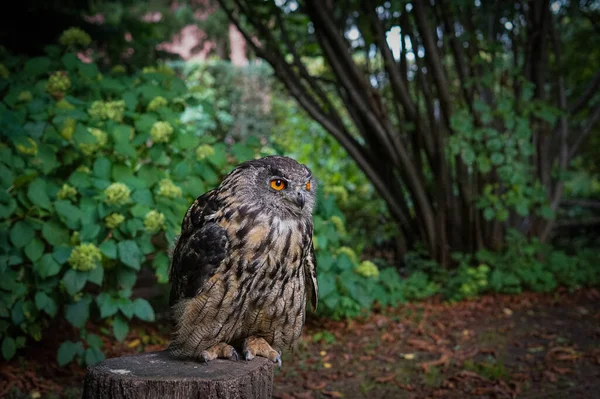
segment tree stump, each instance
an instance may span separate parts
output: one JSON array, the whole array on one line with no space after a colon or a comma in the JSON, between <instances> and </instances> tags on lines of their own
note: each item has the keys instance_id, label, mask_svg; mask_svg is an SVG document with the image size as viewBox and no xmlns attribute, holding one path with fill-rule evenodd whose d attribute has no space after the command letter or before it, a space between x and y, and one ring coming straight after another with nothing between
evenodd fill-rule
<instances>
[{"instance_id":1,"label":"tree stump","mask_svg":"<svg viewBox=\"0 0 600 399\"><path fill-rule=\"evenodd\" d=\"M274 364L267 359L258 357L249 362L216 359L206 364L195 361L184 361L172 358L166 350L162 352L153 352L108 359L88 368L85 379L83 399L139 399L195 398L202 399L248 399L271 398L272 394Z\"/></svg>"}]
</instances>

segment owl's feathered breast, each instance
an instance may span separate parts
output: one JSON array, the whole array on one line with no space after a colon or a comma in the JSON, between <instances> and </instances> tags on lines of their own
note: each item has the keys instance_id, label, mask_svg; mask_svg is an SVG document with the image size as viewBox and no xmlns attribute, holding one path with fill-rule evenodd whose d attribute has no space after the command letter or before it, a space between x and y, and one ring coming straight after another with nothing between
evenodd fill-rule
<instances>
[{"instance_id":1,"label":"owl's feathered breast","mask_svg":"<svg viewBox=\"0 0 600 399\"><path fill-rule=\"evenodd\" d=\"M284 297L290 300L281 312L294 310L305 307L306 297L305 293L307 274L303 267L307 261L314 265L314 253L312 247L312 224L310 220L306 221L281 218L264 212L260 206L238 205L233 197L226 192L212 191L197 199L187 212L182 225L182 232L173 254L171 272L172 288L170 301L172 306L185 299L194 297L206 289L205 285L213 278L218 278L225 286L224 290L230 297L231 303L241 311L253 311L268 306L275 310L274 303ZM316 306L316 292L310 296ZM216 302L216 307L223 304L222 300Z\"/></svg>"}]
</instances>

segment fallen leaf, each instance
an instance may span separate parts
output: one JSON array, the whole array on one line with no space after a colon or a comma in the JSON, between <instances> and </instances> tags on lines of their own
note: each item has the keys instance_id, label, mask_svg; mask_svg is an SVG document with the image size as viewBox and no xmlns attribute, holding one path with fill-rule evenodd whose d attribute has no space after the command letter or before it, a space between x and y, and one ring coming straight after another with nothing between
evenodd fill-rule
<instances>
[{"instance_id":1,"label":"fallen leaf","mask_svg":"<svg viewBox=\"0 0 600 399\"><path fill-rule=\"evenodd\" d=\"M322 357L327 355L327 352L325 351L320 351L319 353L321 357L322 355Z\"/></svg>"},{"instance_id":2,"label":"fallen leaf","mask_svg":"<svg viewBox=\"0 0 600 399\"><path fill-rule=\"evenodd\" d=\"M323 363L323 367L327 369L330 369L332 366L332 364L328 362L324 362L326 363Z\"/></svg>"},{"instance_id":3,"label":"fallen leaf","mask_svg":"<svg viewBox=\"0 0 600 399\"><path fill-rule=\"evenodd\" d=\"M130 348L134 348L140 345L140 339L135 339L130 342L129 342L127 346Z\"/></svg>"},{"instance_id":4,"label":"fallen leaf","mask_svg":"<svg viewBox=\"0 0 600 399\"><path fill-rule=\"evenodd\" d=\"M396 376L396 373L393 373L386 376L382 376L377 378L375 378L375 381L379 383L383 383L392 381Z\"/></svg>"},{"instance_id":5,"label":"fallen leaf","mask_svg":"<svg viewBox=\"0 0 600 399\"><path fill-rule=\"evenodd\" d=\"M514 313L513 312L510 308L505 308L504 307L503 312L506 316L510 316Z\"/></svg>"},{"instance_id":6,"label":"fallen leaf","mask_svg":"<svg viewBox=\"0 0 600 399\"><path fill-rule=\"evenodd\" d=\"M308 391L304 392L299 392L293 393L294 397L298 399L313 399L313 396L311 391Z\"/></svg>"},{"instance_id":7,"label":"fallen leaf","mask_svg":"<svg viewBox=\"0 0 600 399\"><path fill-rule=\"evenodd\" d=\"M316 390L321 390L326 387L327 383L326 381L320 381L322 382L314 383L315 384L309 383L305 384L305 386L307 389Z\"/></svg>"},{"instance_id":8,"label":"fallen leaf","mask_svg":"<svg viewBox=\"0 0 600 399\"><path fill-rule=\"evenodd\" d=\"M336 398L341 398L345 396L340 392L338 391L327 391L323 390L322 392L324 395Z\"/></svg>"},{"instance_id":9,"label":"fallen leaf","mask_svg":"<svg viewBox=\"0 0 600 399\"><path fill-rule=\"evenodd\" d=\"M411 353L405 353L407 354L402 354L401 357L407 360L413 360L415 358L415 354Z\"/></svg>"}]
</instances>

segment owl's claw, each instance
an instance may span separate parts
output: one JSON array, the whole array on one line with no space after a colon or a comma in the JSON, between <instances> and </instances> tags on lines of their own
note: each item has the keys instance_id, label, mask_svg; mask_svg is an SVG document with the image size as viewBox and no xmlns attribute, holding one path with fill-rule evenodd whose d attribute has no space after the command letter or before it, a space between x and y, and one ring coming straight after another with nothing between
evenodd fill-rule
<instances>
[{"instance_id":1,"label":"owl's claw","mask_svg":"<svg viewBox=\"0 0 600 399\"><path fill-rule=\"evenodd\" d=\"M247 361L251 360L255 357L250 350L246 350L245 353L245 360Z\"/></svg>"},{"instance_id":2,"label":"owl's claw","mask_svg":"<svg viewBox=\"0 0 600 399\"><path fill-rule=\"evenodd\" d=\"M281 352L274 350L270 345L264 338L254 337L250 337L245 340L244 345L244 352L246 361L251 360L256 356L264 357L268 359L277 364L278 364L279 368L282 368Z\"/></svg>"},{"instance_id":3,"label":"owl's claw","mask_svg":"<svg viewBox=\"0 0 600 399\"><path fill-rule=\"evenodd\" d=\"M280 354L275 358L274 362L278 364L278 366L281 370L282 366L282 363L281 356Z\"/></svg>"},{"instance_id":4,"label":"owl's claw","mask_svg":"<svg viewBox=\"0 0 600 399\"><path fill-rule=\"evenodd\" d=\"M230 359L233 358L235 358L236 363L239 359L239 357L237 352L234 348L230 357Z\"/></svg>"},{"instance_id":5,"label":"owl's claw","mask_svg":"<svg viewBox=\"0 0 600 399\"><path fill-rule=\"evenodd\" d=\"M234 360L237 361L238 357L237 351L230 345L224 342L221 342L201 352L200 357L206 365L210 361L218 358Z\"/></svg>"}]
</instances>

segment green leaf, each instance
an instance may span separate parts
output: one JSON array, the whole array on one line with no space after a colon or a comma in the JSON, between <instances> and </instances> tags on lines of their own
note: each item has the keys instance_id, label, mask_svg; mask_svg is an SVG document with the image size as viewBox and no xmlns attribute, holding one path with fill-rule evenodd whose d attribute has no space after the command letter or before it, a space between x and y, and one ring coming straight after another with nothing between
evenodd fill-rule
<instances>
[{"instance_id":1,"label":"green leaf","mask_svg":"<svg viewBox=\"0 0 600 399\"><path fill-rule=\"evenodd\" d=\"M142 298L137 298L133 303L134 309L134 313L136 317L144 321L155 321L155 315L152 307L148 301Z\"/></svg>"},{"instance_id":2,"label":"green leaf","mask_svg":"<svg viewBox=\"0 0 600 399\"><path fill-rule=\"evenodd\" d=\"M492 163L495 165L501 165L504 161L505 158L503 154L501 153L495 152L497 153L493 153L490 158Z\"/></svg>"},{"instance_id":3,"label":"green leaf","mask_svg":"<svg viewBox=\"0 0 600 399\"><path fill-rule=\"evenodd\" d=\"M139 270L141 266L141 254L138 246L135 241L127 240L117 243L119 258L124 264L137 270Z\"/></svg>"},{"instance_id":4,"label":"green leaf","mask_svg":"<svg viewBox=\"0 0 600 399\"><path fill-rule=\"evenodd\" d=\"M77 230L80 222L82 218L82 213L80 209L76 207L69 201L63 200L59 200L54 203L55 209L60 219L71 229Z\"/></svg>"},{"instance_id":5,"label":"green leaf","mask_svg":"<svg viewBox=\"0 0 600 399\"><path fill-rule=\"evenodd\" d=\"M62 281L68 293L72 296L81 291L85 285L87 281L88 273L84 272L76 271L78 270L69 269L65 274Z\"/></svg>"},{"instance_id":6,"label":"green leaf","mask_svg":"<svg viewBox=\"0 0 600 399\"><path fill-rule=\"evenodd\" d=\"M41 257L43 253L45 248L44 243L40 240L36 238L36 239L32 240L25 248L25 253L28 258L33 262L37 261Z\"/></svg>"},{"instance_id":7,"label":"green leaf","mask_svg":"<svg viewBox=\"0 0 600 399\"><path fill-rule=\"evenodd\" d=\"M163 252L158 252L153 261L153 265L155 269L155 275L159 283L164 284L168 283L168 275L169 259L167 255Z\"/></svg>"},{"instance_id":8,"label":"green leaf","mask_svg":"<svg viewBox=\"0 0 600 399\"><path fill-rule=\"evenodd\" d=\"M42 235L50 245L54 246L58 246L69 243L69 235L68 231L60 226L56 223L50 221L43 224L42 230Z\"/></svg>"},{"instance_id":9,"label":"green leaf","mask_svg":"<svg viewBox=\"0 0 600 399\"><path fill-rule=\"evenodd\" d=\"M524 202L520 202L516 204L515 209L517 213L521 216L526 216L530 213L529 212L528 204Z\"/></svg>"},{"instance_id":10,"label":"green leaf","mask_svg":"<svg viewBox=\"0 0 600 399\"><path fill-rule=\"evenodd\" d=\"M117 272L117 281L120 287L124 289L131 289L135 284L137 280L137 272L131 269L127 268L120 268Z\"/></svg>"},{"instance_id":11,"label":"green leaf","mask_svg":"<svg viewBox=\"0 0 600 399\"><path fill-rule=\"evenodd\" d=\"M85 338L88 345L92 347L101 348L103 347L103 343L102 339L98 335L90 333L91 334L87 334L86 338Z\"/></svg>"},{"instance_id":12,"label":"green leaf","mask_svg":"<svg viewBox=\"0 0 600 399\"><path fill-rule=\"evenodd\" d=\"M101 244L100 244L99 248L101 251L107 258L112 259L117 259L117 248L116 244L114 240L110 239L111 240L106 241Z\"/></svg>"},{"instance_id":13,"label":"green leaf","mask_svg":"<svg viewBox=\"0 0 600 399\"><path fill-rule=\"evenodd\" d=\"M41 208L48 210L51 210L52 208L50 199L46 191L46 184L44 180L40 178L37 178L29 184L28 189L27 195L33 204L37 205Z\"/></svg>"},{"instance_id":14,"label":"green leaf","mask_svg":"<svg viewBox=\"0 0 600 399\"><path fill-rule=\"evenodd\" d=\"M102 266L98 265L95 269L89 271L87 279L91 282L99 286L101 286L103 281L104 274L104 270Z\"/></svg>"},{"instance_id":15,"label":"green leaf","mask_svg":"<svg viewBox=\"0 0 600 399\"><path fill-rule=\"evenodd\" d=\"M66 263L68 260L71 254L72 250L72 248L63 246L57 246L59 247L55 247L52 255L57 262L61 265Z\"/></svg>"},{"instance_id":16,"label":"green leaf","mask_svg":"<svg viewBox=\"0 0 600 399\"><path fill-rule=\"evenodd\" d=\"M70 341L66 341L61 344L58 350L57 355L57 360L60 366L64 366L70 363L74 358L77 352L77 343Z\"/></svg>"},{"instance_id":17,"label":"green leaf","mask_svg":"<svg viewBox=\"0 0 600 399\"><path fill-rule=\"evenodd\" d=\"M89 300L83 299L78 302L73 304L67 305L65 313L65 318L74 326L78 328L84 328L85 324L89 318Z\"/></svg>"},{"instance_id":18,"label":"green leaf","mask_svg":"<svg viewBox=\"0 0 600 399\"><path fill-rule=\"evenodd\" d=\"M61 268L60 264L55 261L53 255L49 254L44 254L39 261L35 264L35 268L40 276L43 278L47 278L48 277L53 276L59 273Z\"/></svg>"},{"instance_id":19,"label":"green leaf","mask_svg":"<svg viewBox=\"0 0 600 399\"><path fill-rule=\"evenodd\" d=\"M15 223L10 231L10 237L11 241L15 247L20 248L24 247L27 244L34 238L35 233L33 227L28 223L24 221L19 221Z\"/></svg>"},{"instance_id":20,"label":"green leaf","mask_svg":"<svg viewBox=\"0 0 600 399\"><path fill-rule=\"evenodd\" d=\"M99 348L93 346L88 348L87 348L85 352L85 363L89 366L97 363L105 359L105 357L103 353Z\"/></svg>"},{"instance_id":21,"label":"green leaf","mask_svg":"<svg viewBox=\"0 0 600 399\"><path fill-rule=\"evenodd\" d=\"M488 221L492 220L494 218L495 214L495 212L493 208L489 207L485 209L483 215L485 220Z\"/></svg>"},{"instance_id":22,"label":"green leaf","mask_svg":"<svg viewBox=\"0 0 600 399\"><path fill-rule=\"evenodd\" d=\"M16 354L16 345L15 340L11 337L5 337L2 344L2 352L4 359L9 360Z\"/></svg>"},{"instance_id":23,"label":"green leaf","mask_svg":"<svg viewBox=\"0 0 600 399\"><path fill-rule=\"evenodd\" d=\"M115 337L119 342L123 342L127 335L129 330L129 326L127 321L122 317L118 315L114 318L113 323L113 332Z\"/></svg>"},{"instance_id":24,"label":"green leaf","mask_svg":"<svg viewBox=\"0 0 600 399\"><path fill-rule=\"evenodd\" d=\"M105 157L100 157L95 160L93 167L93 174L98 177L102 179L109 180L111 179L111 163L109 159Z\"/></svg>"},{"instance_id":25,"label":"green leaf","mask_svg":"<svg viewBox=\"0 0 600 399\"><path fill-rule=\"evenodd\" d=\"M23 68L26 75L33 77L49 72L51 64L51 60L46 57L35 57L30 59L25 63Z\"/></svg>"},{"instance_id":26,"label":"green leaf","mask_svg":"<svg viewBox=\"0 0 600 399\"><path fill-rule=\"evenodd\" d=\"M102 293L96 297L96 303L100 311L101 318L106 318L115 315L119 309L117 300L107 293Z\"/></svg>"},{"instance_id":27,"label":"green leaf","mask_svg":"<svg viewBox=\"0 0 600 399\"><path fill-rule=\"evenodd\" d=\"M49 315L53 317L56 315L58 309L55 301L44 292L40 291L41 292L36 293L35 300L36 307L40 310L45 311Z\"/></svg>"}]
</instances>

